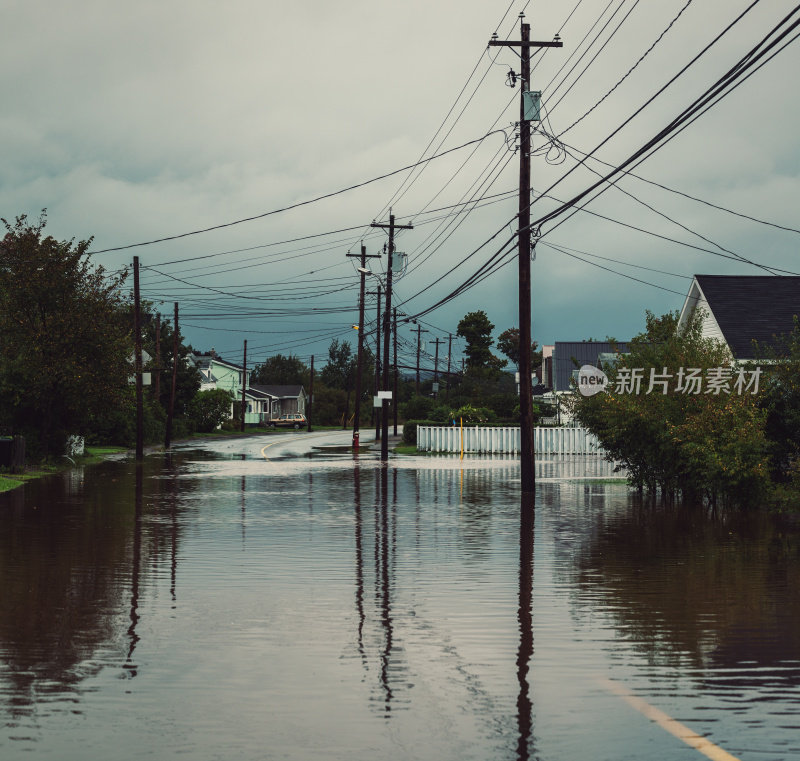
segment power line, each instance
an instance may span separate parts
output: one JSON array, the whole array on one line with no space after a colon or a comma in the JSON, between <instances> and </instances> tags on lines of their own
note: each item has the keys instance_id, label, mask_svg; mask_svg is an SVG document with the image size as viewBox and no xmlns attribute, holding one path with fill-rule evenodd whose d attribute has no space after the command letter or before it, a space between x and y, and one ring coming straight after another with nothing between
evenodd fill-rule
<instances>
[{"instance_id":1,"label":"power line","mask_svg":"<svg viewBox=\"0 0 800 761\"><path fill-rule=\"evenodd\" d=\"M87 253L96 254L130 249L183 238L225 228L252 221L301 207L357 189L405 171L416 165L429 162L484 140L491 135L503 131L496 130L483 136L442 152L409 166L403 167L365 181L304 201L249 217L196 230L152 240L94 251Z\"/></svg>"}]
</instances>

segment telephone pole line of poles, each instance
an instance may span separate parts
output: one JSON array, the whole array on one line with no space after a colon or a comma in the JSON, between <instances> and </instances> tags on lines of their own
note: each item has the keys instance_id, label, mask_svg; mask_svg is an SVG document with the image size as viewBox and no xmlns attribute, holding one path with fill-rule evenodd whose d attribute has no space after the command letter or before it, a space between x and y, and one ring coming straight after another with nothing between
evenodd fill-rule
<instances>
[{"instance_id":1,"label":"telephone pole line of poles","mask_svg":"<svg viewBox=\"0 0 800 761\"><path fill-rule=\"evenodd\" d=\"M520 14L521 28L521 41L501 41L493 37L488 46L518 47L521 61L520 138L520 170L518 223L519 313L520 329L519 338L521 465L521 492L532 494L535 489L535 456L533 438L531 331L531 238L530 221L531 191L530 164L531 142L530 121L538 120L538 101L530 88L530 61L532 48L553 47L564 47L557 34L553 42L530 41L530 25L523 21L524 14Z\"/></svg>"},{"instance_id":2,"label":"telephone pole line of poles","mask_svg":"<svg viewBox=\"0 0 800 761\"><path fill-rule=\"evenodd\" d=\"M171 385L170 397L165 434L165 449L169 450L171 445L171 440L174 412L177 384L177 375L179 348L179 303L174 301L173 350L173 361Z\"/></svg>"},{"instance_id":3,"label":"telephone pole line of poles","mask_svg":"<svg viewBox=\"0 0 800 761\"><path fill-rule=\"evenodd\" d=\"M141 323L141 313L139 271L139 257L135 255L133 259L134 281L134 339L135 345L134 352L136 415L136 460L143 460L143 431L144 427L143 408L143 381Z\"/></svg>"},{"instance_id":4,"label":"telephone pole line of poles","mask_svg":"<svg viewBox=\"0 0 800 761\"><path fill-rule=\"evenodd\" d=\"M245 432L246 398L247 376L247 340L244 338L243 355L242 389L241 404L241 412L240 431Z\"/></svg>"},{"instance_id":5,"label":"telephone pole line of poles","mask_svg":"<svg viewBox=\"0 0 800 761\"><path fill-rule=\"evenodd\" d=\"M399 405L398 392L398 377L397 348L397 310L395 306L393 309L393 396L393 435L397 436L398 432L398 409Z\"/></svg>"},{"instance_id":6,"label":"telephone pole line of poles","mask_svg":"<svg viewBox=\"0 0 800 761\"><path fill-rule=\"evenodd\" d=\"M359 446L360 430L361 386L362 381L363 359L363 341L365 298L365 284L367 271L366 258L379 258L380 254L366 255L366 248L362 241L360 254L346 254L350 257L360 256L360 264L359 321L357 329L358 333L357 354L357 368L355 388L355 404L352 445L355 449Z\"/></svg>"},{"instance_id":7,"label":"telephone pole line of poles","mask_svg":"<svg viewBox=\"0 0 800 761\"><path fill-rule=\"evenodd\" d=\"M391 307L392 285L394 242L395 230L400 229L413 230L413 225L399 225L395 223L395 217L390 208L389 224L371 223L372 228L389 228L388 260L385 286L386 300L383 327L384 332L383 379L383 390L391 394L389 386L389 356L391 332ZM382 430L381 449L381 462L388 462L388 405L389 399L384 397L381 406L381 426ZM396 405L396 399L392 402Z\"/></svg>"},{"instance_id":8,"label":"telephone pole line of poles","mask_svg":"<svg viewBox=\"0 0 800 761\"><path fill-rule=\"evenodd\" d=\"M446 395L446 399L449 400L449 393L451 373L452 344L453 335L449 333L448 346L447 369L447 378Z\"/></svg>"},{"instance_id":9,"label":"telephone pole line of poles","mask_svg":"<svg viewBox=\"0 0 800 761\"><path fill-rule=\"evenodd\" d=\"M439 349L439 345L445 343L445 341L438 338L432 342L435 346L434 373L434 383L438 384L438 365ZM435 392L438 397L438 390Z\"/></svg>"},{"instance_id":10,"label":"telephone pole line of poles","mask_svg":"<svg viewBox=\"0 0 800 761\"><path fill-rule=\"evenodd\" d=\"M309 393L306 413L307 427L307 432L312 432L313 399L314 397L314 377L315 373L314 368L314 355L311 355L310 366Z\"/></svg>"},{"instance_id":11,"label":"telephone pole line of poles","mask_svg":"<svg viewBox=\"0 0 800 761\"><path fill-rule=\"evenodd\" d=\"M421 343L421 332L428 332L427 329L422 329L420 324L416 329L412 329L412 332L417 332L416 370L416 385L415 389L418 396L420 393L420 365Z\"/></svg>"},{"instance_id":12,"label":"telephone pole line of poles","mask_svg":"<svg viewBox=\"0 0 800 761\"><path fill-rule=\"evenodd\" d=\"M380 328L381 310L381 299L382 289L379 283L377 291L368 292L367 295L377 295L376 341L375 368L375 389L376 397L380 385L381 371L381 363L380 359L381 353L381 332ZM373 406L373 414L375 418L376 432L375 437L376 441L380 440L381 424L377 408Z\"/></svg>"}]
</instances>

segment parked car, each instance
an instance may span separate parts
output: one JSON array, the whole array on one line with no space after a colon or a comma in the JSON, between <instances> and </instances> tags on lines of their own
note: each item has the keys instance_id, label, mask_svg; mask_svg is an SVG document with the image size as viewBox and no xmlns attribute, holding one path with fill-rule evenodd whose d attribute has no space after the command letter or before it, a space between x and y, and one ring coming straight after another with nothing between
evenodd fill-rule
<instances>
[{"instance_id":1,"label":"parked car","mask_svg":"<svg viewBox=\"0 0 800 761\"><path fill-rule=\"evenodd\" d=\"M270 421L270 427L286 427L298 429L306 425L307 423L305 416L299 413L288 413L280 416Z\"/></svg>"}]
</instances>

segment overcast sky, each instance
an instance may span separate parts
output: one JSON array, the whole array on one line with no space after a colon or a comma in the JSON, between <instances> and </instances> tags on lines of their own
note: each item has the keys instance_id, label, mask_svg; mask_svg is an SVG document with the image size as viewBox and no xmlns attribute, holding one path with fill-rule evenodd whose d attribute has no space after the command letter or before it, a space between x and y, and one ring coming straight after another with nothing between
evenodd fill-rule
<instances>
[{"instance_id":1,"label":"overcast sky","mask_svg":"<svg viewBox=\"0 0 800 761\"><path fill-rule=\"evenodd\" d=\"M379 253L387 237L368 223L388 220L388 203L401 222L415 227L398 235L397 248L408 255L407 271L396 283L396 306L410 316L426 310L467 280L514 234L519 166L513 147L520 89L507 86L508 71L519 71L519 58L509 49L487 49L488 38L519 39L519 14L523 7L535 40L550 40L559 31L565 47L536 54L531 89L543 90L546 134L534 134L533 187L565 201L598 178L575 159L598 146L750 4L749 0L693 0L631 75L576 126L571 125L607 94L687 5L687 0L478 0L309 2L166 0L151 2L0 0L0 79L2 83L0 217L48 212L48 232L58 238L94 239L94 251L170 237L257 216L255 220L156 244L97 254L92 259L113 271L141 257L143 291L167 315L179 301L184 333L195 348L238 360L247 338L250 363L279 352L324 360L331 337L354 341L358 277L347 251ZM736 257L799 274L798 234L753 222L627 177L580 210L544 225L533 268L533 333L539 344L613 336L623 341L643 329L645 309L660 313L681 307L693 274L766 274ZM650 180L759 219L797 228L800 45L793 44L633 171ZM788 0L763 0L693 66L594 155L617 164L642 146L768 34L795 6ZM467 312L484 309L499 332L517 324L516 261L424 316L427 343L452 331ZM342 193L338 192L504 129L429 163L418 177L404 172ZM725 255L714 255L623 226L619 222ZM451 205L479 199L483 205L455 217ZM532 205L533 219L557 206L545 198ZM402 326L403 354L410 359L414 333ZM260 215L336 192L335 196L267 216ZM366 314L374 320L375 302L370 297ZM386 266L370 260L375 273Z\"/></svg>"}]
</instances>

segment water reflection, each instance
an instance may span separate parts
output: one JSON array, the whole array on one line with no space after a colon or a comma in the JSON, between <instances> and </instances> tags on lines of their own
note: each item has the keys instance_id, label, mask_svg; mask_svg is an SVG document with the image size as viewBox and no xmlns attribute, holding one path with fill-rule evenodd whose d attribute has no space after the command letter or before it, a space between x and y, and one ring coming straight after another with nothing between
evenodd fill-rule
<instances>
[{"instance_id":1,"label":"water reflection","mask_svg":"<svg viewBox=\"0 0 800 761\"><path fill-rule=\"evenodd\" d=\"M535 503L533 494L522 493L521 497L520 512L520 537L519 598L518 617L520 636L517 658L517 678L519 686L519 693L517 701L517 722L519 737L517 747L517 756L520 761L527 761L531 756L533 713L529 678L530 666L534 651L533 615L534 543Z\"/></svg>"},{"instance_id":2,"label":"water reflection","mask_svg":"<svg viewBox=\"0 0 800 761\"><path fill-rule=\"evenodd\" d=\"M517 465L506 460L458 463L428 457L385 468L368 458L260 462L235 455L177 451L134 463L116 463L0 497L0 716L0 757L165 758L182 752L200 760L233 756L307 758L534 759L617 760L648 755L669 761L686 758L684 749L599 686L605 675L744 759L757 753L787 759L798 753L800 613L796 591L800 575L798 531L760 516L711 515L638 503L624 485L571 480L580 467L573 461L539 485L535 502L520 502Z\"/></svg>"},{"instance_id":3,"label":"water reflection","mask_svg":"<svg viewBox=\"0 0 800 761\"><path fill-rule=\"evenodd\" d=\"M132 678L137 675L137 668L133 661L133 655L140 638L136 631L139 620L139 595L141 560L142 526L143 474L143 466L141 462L136 462L135 467L133 550L131 580L130 623L127 632L129 643L126 660L124 665L125 673Z\"/></svg>"}]
</instances>

